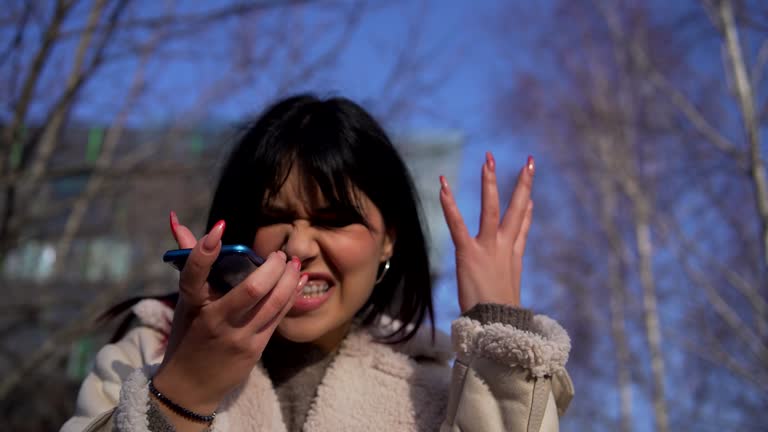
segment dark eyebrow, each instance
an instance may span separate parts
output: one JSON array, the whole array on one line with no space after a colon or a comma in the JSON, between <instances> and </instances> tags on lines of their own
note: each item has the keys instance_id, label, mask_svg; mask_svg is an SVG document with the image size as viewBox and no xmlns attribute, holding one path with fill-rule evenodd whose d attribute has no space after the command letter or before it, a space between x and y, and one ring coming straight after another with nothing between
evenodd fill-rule
<instances>
[{"instance_id":1,"label":"dark eyebrow","mask_svg":"<svg viewBox=\"0 0 768 432\"><path fill-rule=\"evenodd\" d=\"M365 219L360 209L352 208L333 206L327 206L311 209L308 212L310 218L315 217L320 217L339 216L343 215L350 217ZM262 209L262 214L276 218L297 219L299 216L298 212L292 209L273 205L265 205Z\"/></svg>"},{"instance_id":2,"label":"dark eyebrow","mask_svg":"<svg viewBox=\"0 0 768 432\"><path fill-rule=\"evenodd\" d=\"M328 206L326 207L322 207L313 209L312 212L314 214L335 214L341 212L349 211L350 210L346 208L332 207Z\"/></svg>"},{"instance_id":3,"label":"dark eyebrow","mask_svg":"<svg viewBox=\"0 0 768 432\"><path fill-rule=\"evenodd\" d=\"M262 209L262 213L267 214L271 216L295 216L296 212L291 209L269 205L265 205Z\"/></svg>"}]
</instances>

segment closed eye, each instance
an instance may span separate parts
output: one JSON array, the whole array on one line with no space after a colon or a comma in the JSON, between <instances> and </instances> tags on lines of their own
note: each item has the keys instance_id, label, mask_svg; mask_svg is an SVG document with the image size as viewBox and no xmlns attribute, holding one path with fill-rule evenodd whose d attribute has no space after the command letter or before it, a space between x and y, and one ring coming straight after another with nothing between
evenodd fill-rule
<instances>
[{"instance_id":1,"label":"closed eye","mask_svg":"<svg viewBox=\"0 0 768 432\"><path fill-rule=\"evenodd\" d=\"M366 220L358 213L352 210L346 211L318 210L312 217L311 222L312 224L319 227L334 229L356 224L368 225Z\"/></svg>"},{"instance_id":2,"label":"closed eye","mask_svg":"<svg viewBox=\"0 0 768 432\"><path fill-rule=\"evenodd\" d=\"M266 209L260 216L260 225L266 226L266 225L289 224L293 223L293 221L297 219L296 215L291 212L286 211L282 211L278 209Z\"/></svg>"},{"instance_id":3,"label":"closed eye","mask_svg":"<svg viewBox=\"0 0 768 432\"><path fill-rule=\"evenodd\" d=\"M300 219L307 219L312 225L320 228L333 229L337 229L356 224L361 224L368 227L367 221L359 212L352 210L342 210L326 208L317 209L307 218L301 217L293 212L281 209L267 208L260 217L262 226L285 224L291 224Z\"/></svg>"}]
</instances>

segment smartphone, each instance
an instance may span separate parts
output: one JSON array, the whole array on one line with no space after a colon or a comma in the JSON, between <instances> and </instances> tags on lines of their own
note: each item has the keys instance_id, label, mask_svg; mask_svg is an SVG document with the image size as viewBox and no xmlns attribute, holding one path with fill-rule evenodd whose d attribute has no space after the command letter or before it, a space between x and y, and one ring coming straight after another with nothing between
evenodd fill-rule
<instances>
[{"instance_id":1,"label":"smartphone","mask_svg":"<svg viewBox=\"0 0 768 432\"><path fill-rule=\"evenodd\" d=\"M207 280L213 289L223 294L229 291L245 279L255 270L264 263L264 259L255 254L250 248L244 245L223 245L217 259L212 266ZM180 271L182 270L190 254L192 249L177 249L167 251L163 256L163 261Z\"/></svg>"}]
</instances>

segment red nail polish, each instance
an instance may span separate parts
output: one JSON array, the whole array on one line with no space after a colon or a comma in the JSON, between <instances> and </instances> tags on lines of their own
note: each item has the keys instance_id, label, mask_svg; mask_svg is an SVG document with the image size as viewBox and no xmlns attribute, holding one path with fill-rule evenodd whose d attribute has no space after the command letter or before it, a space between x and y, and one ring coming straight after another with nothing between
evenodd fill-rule
<instances>
[{"instance_id":1,"label":"red nail polish","mask_svg":"<svg viewBox=\"0 0 768 432\"><path fill-rule=\"evenodd\" d=\"M301 268L301 262L299 258L295 256L293 256L291 260L292 263L298 272Z\"/></svg>"},{"instance_id":2,"label":"red nail polish","mask_svg":"<svg viewBox=\"0 0 768 432\"><path fill-rule=\"evenodd\" d=\"M216 247L221 239L226 226L225 220L221 220L216 223L207 235L205 236L203 244L204 249L208 251L213 251Z\"/></svg>"},{"instance_id":3,"label":"red nail polish","mask_svg":"<svg viewBox=\"0 0 768 432\"><path fill-rule=\"evenodd\" d=\"M448 187L448 185L447 181L443 175L440 175L440 180L441 188L447 191Z\"/></svg>"},{"instance_id":4,"label":"red nail polish","mask_svg":"<svg viewBox=\"0 0 768 432\"><path fill-rule=\"evenodd\" d=\"M529 172L533 174L535 169L535 166L533 157L529 155L527 159L526 165Z\"/></svg>"},{"instance_id":5,"label":"red nail polish","mask_svg":"<svg viewBox=\"0 0 768 432\"><path fill-rule=\"evenodd\" d=\"M169 218L169 222L172 233L175 239L177 237L176 228L178 224L178 218L175 212L171 210Z\"/></svg>"},{"instance_id":6,"label":"red nail polish","mask_svg":"<svg viewBox=\"0 0 768 432\"><path fill-rule=\"evenodd\" d=\"M487 152L486 153L486 163L490 171L495 171L495 160L491 152L489 151Z\"/></svg>"},{"instance_id":7,"label":"red nail polish","mask_svg":"<svg viewBox=\"0 0 768 432\"><path fill-rule=\"evenodd\" d=\"M300 294L303 290L303 288L306 284L308 280L308 276L309 275L305 274L303 275L302 275L297 285L297 293Z\"/></svg>"}]
</instances>

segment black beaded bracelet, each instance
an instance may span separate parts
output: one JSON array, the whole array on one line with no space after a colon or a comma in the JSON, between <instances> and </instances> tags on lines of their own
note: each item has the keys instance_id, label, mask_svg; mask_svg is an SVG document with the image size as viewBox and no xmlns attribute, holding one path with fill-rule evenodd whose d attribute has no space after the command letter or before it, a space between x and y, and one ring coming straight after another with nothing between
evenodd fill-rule
<instances>
[{"instance_id":1,"label":"black beaded bracelet","mask_svg":"<svg viewBox=\"0 0 768 432\"><path fill-rule=\"evenodd\" d=\"M151 378L148 383L149 392L153 395L164 405L170 409L175 413L189 420L196 422L209 424L212 423L216 415L215 411L210 415L203 415L196 413L177 404L157 390Z\"/></svg>"}]
</instances>

